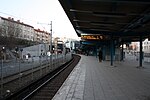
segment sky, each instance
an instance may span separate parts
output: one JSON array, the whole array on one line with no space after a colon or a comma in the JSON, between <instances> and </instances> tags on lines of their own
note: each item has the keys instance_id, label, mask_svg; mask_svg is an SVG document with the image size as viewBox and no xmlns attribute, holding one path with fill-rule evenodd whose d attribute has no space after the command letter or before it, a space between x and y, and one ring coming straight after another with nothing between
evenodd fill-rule
<instances>
[{"instance_id":1,"label":"sky","mask_svg":"<svg viewBox=\"0 0 150 100\"><path fill-rule=\"evenodd\" d=\"M50 25L49 25L52 20L52 23L53 37L66 37L75 39L79 39L79 38L76 33L72 25L64 11L58 0L0 0L0 16L5 17L11 17L15 19L13 20L19 20L24 23L32 26L37 29L37 28L41 28L39 29L44 30L50 32Z\"/></svg>"}]
</instances>

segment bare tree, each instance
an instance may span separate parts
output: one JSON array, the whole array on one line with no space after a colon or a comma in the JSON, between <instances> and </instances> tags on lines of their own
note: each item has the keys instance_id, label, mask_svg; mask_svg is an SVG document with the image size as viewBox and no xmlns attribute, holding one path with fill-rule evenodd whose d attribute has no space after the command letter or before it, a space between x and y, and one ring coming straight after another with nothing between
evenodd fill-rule
<instances>
[{"instance_id":1,"label":"bare tree","mask_svg":"<svg viewBox=\"0 0 150 100\"><path fill-rule=\"evenodd\" d=\"M14 47L17 41L17 38L19 38L19 36L21 33L21 28L19 24L12 20L9 21L1 22L0 29L0 37L3 39L1 40L3 44L4 42L2 41L5 41L5 45L6 45L11 48Z\"/></svg>"}]
</instances>

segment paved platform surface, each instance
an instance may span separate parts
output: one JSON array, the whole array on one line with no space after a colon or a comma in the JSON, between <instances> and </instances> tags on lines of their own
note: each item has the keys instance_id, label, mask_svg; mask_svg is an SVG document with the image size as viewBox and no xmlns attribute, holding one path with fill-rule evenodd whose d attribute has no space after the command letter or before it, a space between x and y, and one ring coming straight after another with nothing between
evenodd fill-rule
<instances>
[{"instance_id":1,"label":"paved platform surface","mask_svg":"<svg viewBox=\"0 0 150 100\"><path fill-rule=\"evenodd\" d=\"M144 68L135 68L138 66L138 62L136 61L131 60L127 60L123 62L115 62L115 64L113 64L117 67L111 67L109 61L98 62L98 58L97 58L93 56L87 56L81 55L81 60L66 80L54 97L53 100L150 100L150 63L147 63L143 64Z\"/></svg>"}]
</instances>

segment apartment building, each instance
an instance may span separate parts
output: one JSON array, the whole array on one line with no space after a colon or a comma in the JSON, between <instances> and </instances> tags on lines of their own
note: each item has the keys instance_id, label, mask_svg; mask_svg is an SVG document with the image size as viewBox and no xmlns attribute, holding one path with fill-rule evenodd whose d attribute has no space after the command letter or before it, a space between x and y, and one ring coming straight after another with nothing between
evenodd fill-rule
<instances>
[{"instance_id":1,"label":"apartment building","mask_svg":"<svg viewBox=\"0 0 150 100\"><path fill-rule=\"evenodd\" d=\"M39 29L34 29L34 41L36 41L40 43L45 43L50 44L50 33L47 32Z\"/></svg>"},{"instance_id":2,"label":"apartment building","mask_svg":"<svg viewBox=\"0 0 150 100\"><path fill-rule=\"evenodd\" d=\"M0 36L12 37L21 39L25 39L28 40L33 41L34 35L34 27L27 24L25 24L22 22L20 22L20 20L15 21L13 18L9 17L8 18L0 17L0 32L1 32Z\"/></svg>"},{"instance_id":3,"label":"apartment building","mask_svg":"<svg viewBox=\"0 0 150 100\"><path fill-rule=\"evenodd\" d=\"M20 20L15 21L13 18L9 17L8 18L0 17L0 34L1 32L0 36L3 37L10 37L10 38L12 37L18 39L16 38L30 41L32 41L41 43L45 43L50 44L50 33L47 32L39 29L34 29L34 27L30 25L26 24L25 25L22 21L21 23Z\"/></svg>"}]
</instances>

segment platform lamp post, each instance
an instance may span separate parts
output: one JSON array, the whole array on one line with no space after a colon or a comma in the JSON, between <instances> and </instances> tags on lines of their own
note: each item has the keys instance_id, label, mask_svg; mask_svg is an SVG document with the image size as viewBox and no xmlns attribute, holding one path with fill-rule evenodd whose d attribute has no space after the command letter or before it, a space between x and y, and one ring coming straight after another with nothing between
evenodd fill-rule
<instances>
[{"instance_id":1,"label":"platform lamp post","mask_svg":"<svg viewBox=\"0 0 150 100\"><path fill-rule=\"evenodd\" d=\"M2 47L2 54L1 67L1 92L0 97L4 96L3 95L3 64L5 53L4 55L5 51L5 47Z\"/></svg>"},{"instance_id":2,"label":"platform lamp post","mask_svg":"<svg viewBox=\"0 0 150 100\"><path fill-rule=\"evenodd\" d=\"M17 61L17 57L18 55L17 54L19 50L19 48L17 47L15 47L16 57L16 63Z\"/></svg>"},{"instance_id":3,"label":"platform lamp post","mask_svg":"<svg viewBox=\"0 0 150 100\"><path fill-rule=\"evenodd\" d=\"M52 20L50 26L51 26L50 31L50 52L52 52Z\"/></svg>"},{"instance_id":4,"label":"platform lamp post","mask_svg":"<svg viewBox=\"0 0 150 100\"><path fill-rule=\"evenodd\" d=\"M51 54L50 58L51 64L52 62L52 20L50 24L44 23L37 23L40 24L50 25L50 43L49 50Z\"/></svg>"},{"instance_id":5,"label":"platform lamp post","mask_svg":"<svg viewBox=\"0 0 150 100\"><path fill-rule=\"evenodd\" d=\"M21 65L22 53L23 49L22 48L18 48L19 58L19 86L21 87L22 82L21 78L23 74L21 71Z\"/></svg>"},{"instance_id":6,"label":"platform lamp post","mask_svg":"<svg viewBox=\"0 0 150 100\"><path fill-rule=\"evenodd\" d=\"M22 61L22 56L23 48L20 48L20 58Z\"/></svg>"},{"instance_id":7,"label":"platform lamp post","mask_svg":"<svg viewBox=\"0 0 150 100\"><path fill-rule=\"evenodd\" d=\"M52 68L52 22L51 20L50 27L50 45L49 50L51 55L50 56L50 63Z\"/></svg>"}]
</instances>

